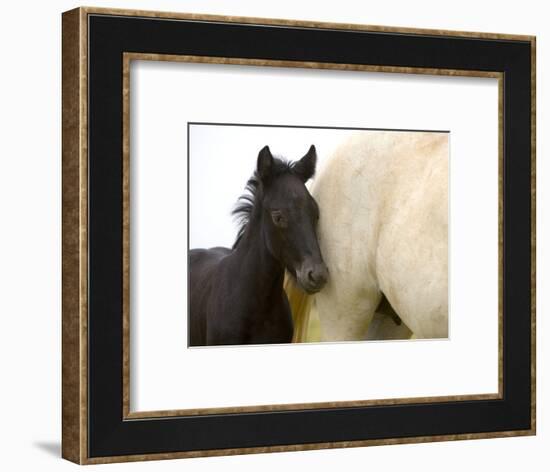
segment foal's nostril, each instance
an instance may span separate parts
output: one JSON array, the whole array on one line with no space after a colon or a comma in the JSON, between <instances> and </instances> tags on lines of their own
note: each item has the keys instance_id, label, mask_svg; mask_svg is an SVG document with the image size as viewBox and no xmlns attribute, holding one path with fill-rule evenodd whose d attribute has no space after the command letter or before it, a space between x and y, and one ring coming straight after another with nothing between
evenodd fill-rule
<instances>
[{"instance_id":1,"label":"foal's nostril","mask_svg":"<svg viewBox=\"0 0 550 472\"><path fill-rule=\"evenodd\" d=\"M308 281L317 286L320 286L325 284L327 280L327 274L322 270L316 269L318 270L312 269L307 272Z\"/></svg>"}]
</instances>

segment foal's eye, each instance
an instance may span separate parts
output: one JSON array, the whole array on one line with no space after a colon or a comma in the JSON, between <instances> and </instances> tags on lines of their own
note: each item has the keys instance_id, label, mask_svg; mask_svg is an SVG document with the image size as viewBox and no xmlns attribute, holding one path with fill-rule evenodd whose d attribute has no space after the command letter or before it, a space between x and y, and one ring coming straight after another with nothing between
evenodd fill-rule
<instances>
[{"instance_id":1,"label":"foal's eye","mask_svg":"<svg viewBox=\"0 0 550 472\"><path fill-rule=\"evenodd\" d=\"M272 219L274 224L279 227L284 228L287 226L287 221L285 217L282 213L282 212L278 210L275 210L271 212Z\"/></svg>"}]
</instances>

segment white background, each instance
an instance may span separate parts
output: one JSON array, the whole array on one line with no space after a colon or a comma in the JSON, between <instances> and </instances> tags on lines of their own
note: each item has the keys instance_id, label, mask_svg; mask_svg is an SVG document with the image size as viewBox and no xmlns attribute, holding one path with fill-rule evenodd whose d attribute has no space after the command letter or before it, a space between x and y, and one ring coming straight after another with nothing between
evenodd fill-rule
<instances>
[{"instance_id":1,"label":"white background","mask_svg":"<svg viewBox=\"0 0 550 472\"><path fill-rule=\"evenodd\" d=\"M131 66L131 314L131 411L141 411L409 397L494 393L498 392L498 80L466 77L443 77L302 69L138 61ZM187 121L258 123L322 126L450 130L450 305L450 339L307 345L246 346L188 349L186 279ZM258 150L269 142L274 151L297 157L313 143L318 143L321 168L334 146L350 132L338 130L193 126L190 141L190 199L191 247L231 245L236 231L231 229L229 212L254 167ZM170 375L183 369L186 375ZM219 394L219 385L224 385L224 395Z\"/></svg>"},{"instance_id":2,"label":"white background","mask_svg":"<svg viewBox=\"0 0 550 472\"><path fill-rule=\"evenodd\" d=\"M5 323L0 333L0 357L2 377L0 439L2 468L9 470L75 470L73 465L58 458L61 433L61 352L60 174L61 67L60 56L61 12L77 5L69 1L5 3L1 20L0 35L3 57L0 93L2 135L0 141L0 213L2 220L0 255L0 312ZM547 470L550 423L549 348L550 326L547 322L549 282L548 274L549 254L543 242L550 238L548 188L550 165L543 156L548 155L548 140L542 131L549 128L550 97L543 84L548 83L550 35L547 30L548 16L544 3L539 1L497 2L461 1L442 5L437 1L362 2L343 0L339 2L249 1L105 1L96 0L97 5L176 11L184 11L420 27L534 34L538 36L538 211L538 436L534 437L245 456L106 466L99 466L97 470L160 470L221 471L366 469L436 471L462 471L468 468L490 467L500 471L530 470L539 471Z\"/></svg>"}]
</instances>

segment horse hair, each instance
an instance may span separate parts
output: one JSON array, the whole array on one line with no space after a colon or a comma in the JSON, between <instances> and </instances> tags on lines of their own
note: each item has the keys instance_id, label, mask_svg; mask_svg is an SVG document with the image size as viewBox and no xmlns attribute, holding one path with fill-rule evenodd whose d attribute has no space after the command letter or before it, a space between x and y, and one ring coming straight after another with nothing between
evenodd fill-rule
<instances>
[{"instance_id":1,"label":"horse hair","mask_svg":"<svg viewBox=\"0 0 550 472\"><path fill-rule=\"evenodd\" d=\"M262 182L256 170L248 181L245 187L245 192L239 197L235 206L231 213L239 227L236 239L232 247L235 250L245 232L255 205L261 198L262 190ZM287 161L279 157L274 156L271 171L271 178L275 178L285 174L293 174L294 168L296 163Z\"/></svg>"}]
</instances>

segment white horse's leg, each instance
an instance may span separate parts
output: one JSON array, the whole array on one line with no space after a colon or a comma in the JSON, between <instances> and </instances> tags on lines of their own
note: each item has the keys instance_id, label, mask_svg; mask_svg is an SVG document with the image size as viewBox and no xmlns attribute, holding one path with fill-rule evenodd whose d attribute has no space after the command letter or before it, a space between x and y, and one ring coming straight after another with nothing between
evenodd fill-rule
<instances>
[{"instance_id":1,"label":"white horse's leg","mask_svg":"<svg viewBox=\"0 0 550 472\"><path fill-rule=\"evenodd\" d=\"M322 341L346 341L365 340L370 323L380 300L381 296L380 292L374 288L368 291L362 290L363 296L349 296L348 291L339 291L332 287L328 287L317 294L315 300L320 322L321 330L321 337Z\"/></svg>"},{"instance_id":2,"label":"white horse's leg","mask_svg":"<svg viewBox=\"0 0 550 472\"><path fill-rule=\"evenodd\" d=\"M446 228L442 228L438 231L437 224L433 223L433 232L421 235L414 234L408 238L398 237L399 229L391 234L382 234L378 249L377 272L379 283L387 298L404 323L410 328L417 338L446 338L448 334L448 277Z\"/></svg>"},{"instance_id":3,"label":"white horse's leg","mask_svg":"<svg viewBox=\"0 0 550 472\"><path fill-rule=\"evenodd\" d=\"M381 298L381 293L376 282L374 269L371 265L376 227L364 223L369 221L373 205L372 190L362 181L368 173L362 174L363 166L363 157L357 148L357 143L362 149L362 143L351 142L338 150L319 174L314 182L312 193L320 208L321 212L318 229L318 236L320 248L329 271L328 283L315 297L320 321L322 341L351 341L364 340L370 323Z\"/></svg>"}]
</instances>

